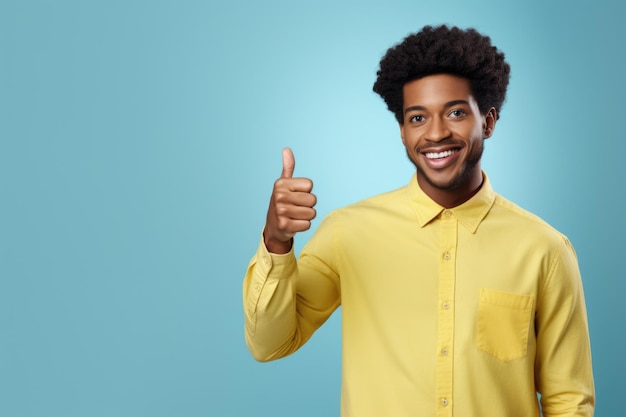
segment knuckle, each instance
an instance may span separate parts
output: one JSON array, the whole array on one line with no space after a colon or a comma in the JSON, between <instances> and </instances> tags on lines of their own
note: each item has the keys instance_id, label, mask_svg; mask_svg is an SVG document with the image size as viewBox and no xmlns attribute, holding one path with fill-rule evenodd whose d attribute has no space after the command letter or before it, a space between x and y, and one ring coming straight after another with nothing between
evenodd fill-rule
<instances>
[{"instance_id":1,"label":"knuckle","mask_svg":"<svg viewBox=\"0 0 626 417\"><path fill-rule=\"evenodd\" d=\"M289 182L290 180L285 178L281 178L277 180L276 180L274 184L274 192L283 191L284 193L284 191L289 189Z\"/></svg>"},{"instance_id":2,"label":"knuckle","mask_svg":"<svg viewBox=\"0 0 626 417\"><path fill-rule=\"evenodd\" d=\"M275 201L276 201L280 202L285 200L288 194L282 191L275 191L274 196Z\"/></svg>"},{"instance_id":3,"label":"knuckle","mask_svg":"<svg viewBox=\"0 0 626 417\"><path fill-rule=\"evenodd\" d=\"M278 229L282 231L285 231L287 228L289 223L287 219L283 218L279 218L277 224L278 222Z\"/></svg>"}]
</instances>

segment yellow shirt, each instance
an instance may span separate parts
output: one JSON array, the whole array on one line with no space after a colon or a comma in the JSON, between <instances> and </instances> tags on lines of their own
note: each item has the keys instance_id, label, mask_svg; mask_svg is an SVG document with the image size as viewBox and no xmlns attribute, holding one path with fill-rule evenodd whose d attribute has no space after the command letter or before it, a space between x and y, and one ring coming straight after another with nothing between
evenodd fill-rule
<instances>
[{"instance_id":1,"label":"yellow shirt","mask_svg":"<svg viewBox=\"0 0 626 417\"><path fill-rule=\"evenodd\" d=\"M593 416L594 392L586 311L576 255L567 238L546 223L493 192L486 175L480 191L465 204L446 210L424 195L414 176L407 186L338 210L326 217L296 260L293 251L282 256L269 253L262 242L246 273L243 291L246 341L253 356L262 362L286 356L301 347L340 304L342 308L343 367L341 410L342 417L520 417L541 416L536 394L540 392L543 416Z\"/></svg>"}]
</instances>

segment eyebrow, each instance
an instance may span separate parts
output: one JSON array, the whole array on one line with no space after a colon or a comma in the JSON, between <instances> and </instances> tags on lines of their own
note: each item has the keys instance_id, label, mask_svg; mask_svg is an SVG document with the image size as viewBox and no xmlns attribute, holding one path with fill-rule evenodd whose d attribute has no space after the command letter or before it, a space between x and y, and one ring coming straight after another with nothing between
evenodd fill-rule
<instances>
[{"instance_id":1,"label":"eyebrow","mask_svg":"<svg viewBox=\"0 0 626 417\"><path fill-rule=\"evenodd\" d=\"M469 102L466 100L454 100L446 103L443 106L445 109L459 105L469 105ZM426 107L417 105L418 106L412 106L405 109L404 114L406 114L411 111L427 111Z\"/></svg>"}]
</instances>

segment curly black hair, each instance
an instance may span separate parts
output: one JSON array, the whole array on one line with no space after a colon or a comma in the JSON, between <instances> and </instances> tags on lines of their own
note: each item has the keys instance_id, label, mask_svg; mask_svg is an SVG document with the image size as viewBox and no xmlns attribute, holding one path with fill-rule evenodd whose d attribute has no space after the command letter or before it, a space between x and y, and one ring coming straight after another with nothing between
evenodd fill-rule
<instances>
[{"instance_id":1,"label":"curly black hair","mask_svg":"<svg viewBox=\"0 0 626 417\"><path fill-rule=\"evenodd\" d=\"M459 76L467 79L480 110L483 115L492 107L496 108L498 116L505 98L510 75L510 66L505 60L504 54L491 44L491 39L472 28L464 30L459 28L442 25L437 27L425 26L421 31L409 35L400 43L389 49L381 60L373 90L381 96L399 123L403 124L403 86L408 82L430 75L444 73Z\"/></svg>"}]
</instances>

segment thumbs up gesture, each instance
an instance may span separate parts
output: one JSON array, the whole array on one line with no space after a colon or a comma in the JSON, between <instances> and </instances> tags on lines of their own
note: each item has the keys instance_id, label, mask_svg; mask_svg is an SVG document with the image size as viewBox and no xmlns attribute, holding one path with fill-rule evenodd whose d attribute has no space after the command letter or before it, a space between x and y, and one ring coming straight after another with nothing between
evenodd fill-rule
<instances>
[{"instance_id":1,"label":"thumbs up gesture","mask_svg":"<svg viewBox=\"0 0 626 417\"><path fill-rule=\"evenodd\" d=\"M311 225L311 221L316 217L316 210L313 208L317 201L315 195L311 193L314 184L309 178L292 178L295 166L295 158L290 148L284 148L282 154L282 170L281 177L275 182L268 210L264 232L264 241L268 250L273 253L287 253L291 249L293 236L298 232L308 230Z\"/></svg>"}]
</instances>

